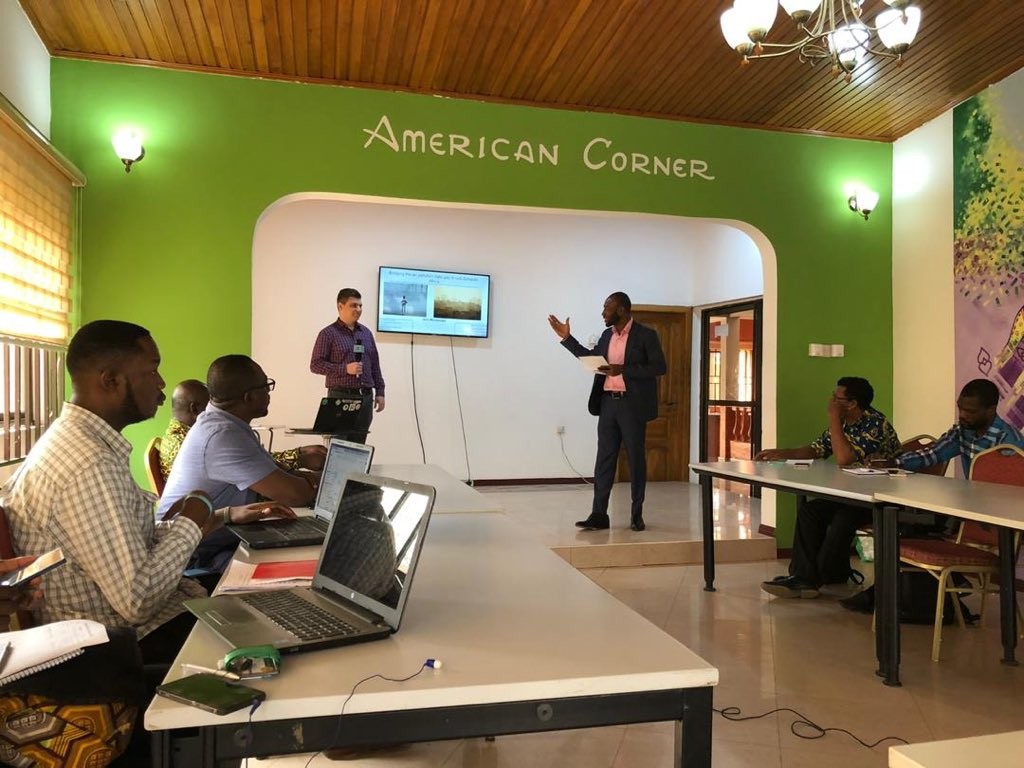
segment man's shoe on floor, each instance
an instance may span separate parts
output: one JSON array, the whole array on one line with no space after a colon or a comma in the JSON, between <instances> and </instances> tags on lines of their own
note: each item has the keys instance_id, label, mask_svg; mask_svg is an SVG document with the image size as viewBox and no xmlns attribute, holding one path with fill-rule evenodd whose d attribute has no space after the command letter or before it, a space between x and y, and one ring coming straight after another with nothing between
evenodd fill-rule
<instances>
[{"instance_id":1,"label":"man's shoe on floor","mask_svg":"<svg viewBox=\"0 0 1024 768\"><path fill-rule=\"evenodd\" d=\"M780 581L764 581L761 586L762 590L774 596L784 598L800 598L807 599L819 597L819 591L818 587L796 576L792 576Z\"/></svg>"},{"instance_id":2,"label":"man's shoe on floor","mask_svg":"<svg viewBox=\"0 0 1024 768\"><path fill-rule=\"evenodd\" d=\"M646 527L643 519L642 515L639 514L631 516L631 524L630 526L633 531L644 531Z\"/></svg>"},{"instance_id":3,"label":"man's shoe on floor","mask_svg":"<svg viewBox=\"0 0 1024 768\"><path fill-rule=\"evenodd\" d=\"M607 529L611 526L607 515L590 515L587 519L575 522L575 526L583 530L602 530Z\"/></svg>"}]
</instances>

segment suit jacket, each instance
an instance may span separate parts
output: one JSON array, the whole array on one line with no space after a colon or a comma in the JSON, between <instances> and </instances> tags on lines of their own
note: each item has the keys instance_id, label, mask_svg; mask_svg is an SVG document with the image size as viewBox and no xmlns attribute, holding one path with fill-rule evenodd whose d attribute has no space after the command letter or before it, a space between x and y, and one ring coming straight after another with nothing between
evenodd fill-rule
<instances>
[{"instance_id":1,"label":"suit jacket","mask_svg":"<svg viewBox=\"0 0 1024 768\"><path fill-rule=\"evenodd\" d=\"M666 374L666 360L656 331L634 320L626 344L622 373L628 394L624 401L633 411L637 418L645 422L657 418L657 388L656 377ZM602 334L596 346L590 351L570 335L560 343L577 357L599 355L607 358L613 328L609 327ZM605 376L598 374L594 378L588 404L589 413L599 415Z\"/></svg>"}]
</instances>

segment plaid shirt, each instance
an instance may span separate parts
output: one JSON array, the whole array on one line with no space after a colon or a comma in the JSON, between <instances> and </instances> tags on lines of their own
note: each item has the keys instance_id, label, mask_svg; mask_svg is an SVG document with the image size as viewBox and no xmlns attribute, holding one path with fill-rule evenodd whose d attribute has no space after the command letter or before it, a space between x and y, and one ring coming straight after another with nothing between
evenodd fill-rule
<instances>
[{"instance_id":1,"label":"plaid shirt","mask_svg":"<svg viewBox=\"0 0 1024 768\"><path fill-rule=\"evenodd\" d=\"M320 331L311 354L310 369L312 373L324 375L326 387L330 389L347 389L367 387L374 387L376 397L384 397L385 384L381 372L378 350L371 332L367 327L357 323L354 332L338 320ZM354 347L357 337L364 347L364 353L362 357L363 371L360 377L349 375L345 369L348 363L355 362Z\"/></svg>"},{"instance_id":2,"label":"plaid shirt","mask_svg":"<svg viewBox=\"0 0 1024 768\"><path fill-rule=\"evenodd\" d=\"M969 476L970 463L978 453L1001 444L1013 445L1024 449L1024 438L1019 431L996 415L992 425L987 430L980 434L974 430L961 427L958 423L937 439L932 445L919 450L902 454L896 460L898 467L912 471L916 471L961 456L964 478Z\"/></svg>"},{"instance_id":3,"label":"plaid shirt","mask_svg":"<svg viewBox=\"0 0 1024 768\"><path fill-rule=\"evenodd\" d=\"M45 597L36 617L43 622L82 618L91 619L109 626L134 626L140 638L183 611L183 600L206 595L197 582L182 578L182 572L201 537L199 527L182 516L168 523L154 523L153 512L155 497L136 486L129 469L130 443L105 420L88 410L67 402L61 415L36 444L17 473L2 491L16 552L33 555L61 546L68 564L43 577Z\"/></svg>"}]
</instances>

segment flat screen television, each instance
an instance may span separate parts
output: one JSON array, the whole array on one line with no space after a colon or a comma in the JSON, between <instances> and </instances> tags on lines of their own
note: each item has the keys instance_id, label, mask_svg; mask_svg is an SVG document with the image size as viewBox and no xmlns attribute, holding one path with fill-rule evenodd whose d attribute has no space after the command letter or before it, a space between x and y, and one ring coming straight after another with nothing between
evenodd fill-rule
<instances>
[{"instance_id":1,"label":"flat screen television","mask_svg":"<svg viewBox=\"0 0 1024 768\"><path fill-rule=\"evenodd\" d=\"M378 315L377 331L476 338L486 338L489 334L490 275L397 267L381 266L379 272Z\"/></svg>"}]
</instances>

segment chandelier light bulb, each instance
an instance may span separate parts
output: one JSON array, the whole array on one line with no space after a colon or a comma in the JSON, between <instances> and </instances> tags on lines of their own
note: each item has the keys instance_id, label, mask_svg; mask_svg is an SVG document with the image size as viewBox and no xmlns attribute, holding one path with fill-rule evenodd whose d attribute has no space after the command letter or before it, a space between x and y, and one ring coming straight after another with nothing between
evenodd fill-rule
<instances>
[{"instance_id":1,"label":"chandelier light bulb","mask_svg":"<svg viewBox=\"0 0 1024 768\"><path fill-rule=\"evenodd\" d=\"M747 35L745 20L739 14L735 8L730 8L722 14L720 21L723 34L728 44L740 54L745 56L751 52L755 46Z\"/></svg>"},{"instance_id":2,"label":"chandelier light bulb","mask_svg":"<svg viewBox=\"0 0 1024 768\"><path fill-rule=\"evenodd\" d=\"M865 25L858 23L841 26L828 36L829 48L838 60L844 71L848 73L852 72L865 56L870 43L870 31Z\"/></svg>"},{"instance_id":3,"label":"chandelier light bulb","mask_svg":"<svg viewBox=\"0 0 1024 768\"><path fill-rule=\"evenodd\" d=\"M802 24L807 21L812 14L818 9L821 4L821 0L780 0L781 6L797 24Z\"/></svg>"},{"instance_id":4,"label":"chandelier light bulb","mask_svg":"<svg viewBox=\"0 0 1024 768\"><path fill-rule=\"evenodd\" d=\"M892 8L897 10L901 10L905 8L910 4L910 0L884 0L884 2Z\"/></svg>"},{"instance_id":5,"label":"chandelier light bulb","mask_svg":"<svg viewBox=\"0 0 1024 768\"><path fill-rule=\"evenodd\" d=\"M902 10L890 9L879 14L876 19L876 25L881 43L896 54L901 54L907 50L915 38L920 25L921 13L919 8L911 6Z\"/></svg>"},{"instance_id":6,"label":"chandelier light bulb","mask_svg":"<svg viewBox=\"0 0 1024 768\"><path fill-rule=\"evenodd\" d=\"M778 0L734 0L734 7L745 28L746 35L754 43L761 42L766 36L774 22L778 11Z\"/></svg>"},{"instance_id":7,"label":"chandelier light bulb","mask_svg":"<svg viewBox=\"0 0 1024 768\"><path fill-rule=\"evenodd\" d=\"M124 163L126 173L130 171L132 164L142 159L145 154L141 135L137 130L130 128L122 128L115 132L112 138L112 145L118 158Z\"/></svg>"}]
</instances>

